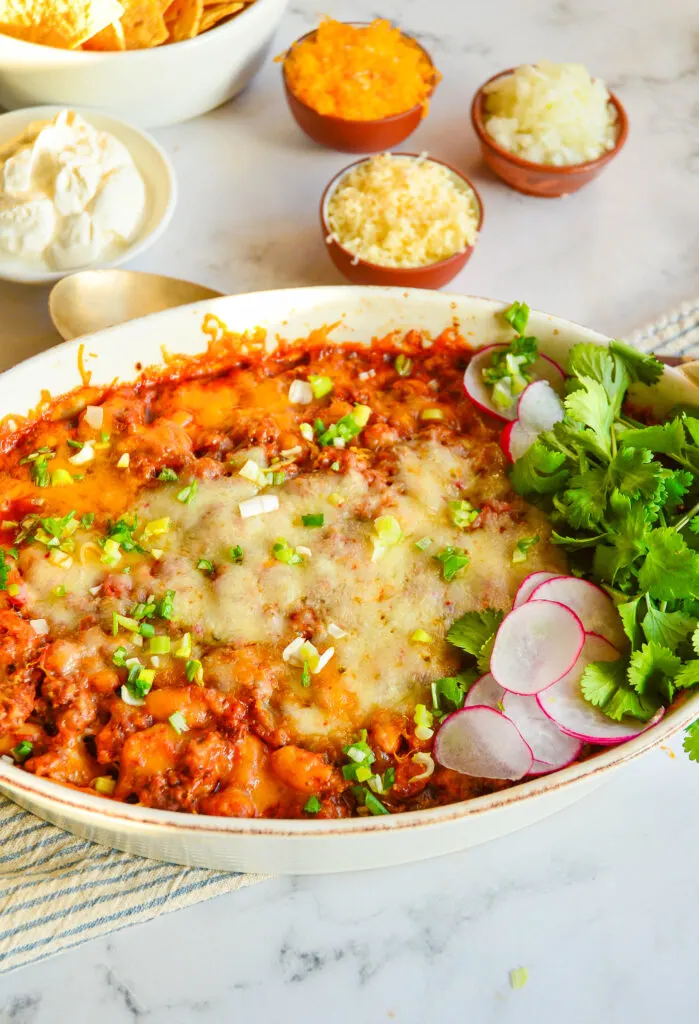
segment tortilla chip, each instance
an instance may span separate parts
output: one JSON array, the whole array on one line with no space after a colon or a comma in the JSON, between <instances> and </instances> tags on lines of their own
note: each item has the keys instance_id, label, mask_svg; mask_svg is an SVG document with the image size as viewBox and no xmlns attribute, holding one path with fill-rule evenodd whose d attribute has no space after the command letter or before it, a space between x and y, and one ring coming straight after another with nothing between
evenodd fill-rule
<instances>
[{"instance_id":1,"label":"tortilla chip","mask_svg":"<svg viewBox=\"0 0 699 1024\"><path fill-rule=\"evenodd\" d=\"M88 51L99 51L103 52L112 51L122 51L126 49L124 31L120 21L116 21L105 28L95 36L83 43L82 49Z\"/></svg>"},{"instance_id":2,"label":"tortilla chip","mask_svg":"<svg viewBox=\"0 0 699 1024\"><path fill-rule=\"evenodd\" d=\"M0 32L28 42L68 49L74 49L119 19L122 13L122 6L118 0L0 0Z\"/></svg>"},{"instance_id":3,"label":"tortilla chip","mask_svg":"<svg viewBox=\"0 0 699 1024\"><path fill-rule=\"evenodd\" d=\"M169 32L170 42L177 42L193 38L199 33L203 10L203 0L173 0L165 14L165 19Z\"/></svg>"},{"instance_id":4,"label":"tortilla chip","mask_svg":"<svg viewBox=\"0 0 699 1024\"><path fill-rule=\"evenodd\" d=\"M160 0L121 0L124 11L122 22L127 50L149 48L160 45L168 39L169 33L163 17Z\"/></svg>"},{"instance_id":5,"label":"tortilla chip","mask_svg":"<svg viewBox=\"0 0 699 1024\"><path fill-rule=\"evenodd\" d=\"M239 0L235 2L230 1L206 6L203 12L200 24L199 31L201 33L206 31L213 27L223 19L237 13L245 7L245 4Z\"/></svg>"}]
</instances>

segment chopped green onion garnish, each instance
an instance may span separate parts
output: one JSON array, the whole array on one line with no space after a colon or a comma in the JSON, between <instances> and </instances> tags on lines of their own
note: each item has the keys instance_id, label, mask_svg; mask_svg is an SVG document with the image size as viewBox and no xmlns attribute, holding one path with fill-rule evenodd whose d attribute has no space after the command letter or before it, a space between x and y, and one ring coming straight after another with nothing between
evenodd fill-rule
<instances>
[{"instance_id":1,"label":"chopped green onion garnish","mask_svg":"<svg viewBox=\"0 0 699 1024\"><path fill-rule=\"evenodd\" d=\"M81 516L81 525L84 529L88 529L93 525L95 518L95 514L90 512L91 513L86 513Z\"/></svg>"},{"instance_id":2,"label":"chopped green onion garnish","mask_svg":"<svg viewBox=\"0 0 699 1024\"><path fill-rule=\"evenodd\" d=\"M116 787L116 780L109 776L105 776L101 777L94 778L93 784L96 791L104 795L112 795Z\"/></svg>"},{"instance_id":3,"label":"chopped green onion garnish","mask_svg":"<svg viewBox=\"0 0 699 1024\"><path fill-rule=\"evenodd\" d=\"M186 661L185 668L185 673L186 677L189 682L195 682L199 685L203 685L203 667L201 662L197 659L190 659Z\"/></svg>"},{"instance_id":4,"label":"chopped green onion garnish","mask_svg":"<svg viewBox=\"0 0 699 1024\"><path fill-rule=\"evenodd\" d=\"M213 563L209 560L203 558L198 560L196 567L199 570L211 574L213 573L214 569Z\"/></svg>"},{"instance_id":5,"label":"chopped green onion garnish","mask_svg":"<svg viewBox=\"0 0 699 1024\"><path fill-rule=\"evenodd\" d=\"M448 546L433 557L442 563L443 571L443 576L446 581L451 582L462 569L468 566L470 560L468 555L463 549L459 549Z\"/></svg>"},{"instance_id":6,"label":"chopped green onion garnish","mask_svg":"<svg viewBox=\"0 0 699 1024\"><path fill-rule=\"evenodd\" d=\"M388 549L396 545L401 541L403 536L400 524L394 516L390 515L383 515L374 520L373 526L377 537L372 538L374 549L372 556L372 562L376 561L384 555Z\"/></svg>"},{"instance_id":7,"label":"chopped green onion garnish","mask_svg":"<svg viewBox=\"0 0 699 1024\"><path fill-rule=\"evenodd\" d=\"M419 418L423 421L442 421L445 417L445 412L440 408L425 408L420 413Z\"/></svg>"},{"instance_id":8,"label":"chopped green onion garnish","mask_svg":"<svg viewBox=\"0 0 699 1024\"><path fill-rule=\"evenodd\" d=\"M521 538L517 543L511 559L513 564L517 564L525 562L527 558L530 549L539 542L539 534L532 537Z\"/></svg>"},{"instance_id":9,"label":"chopped green onion garnish","mask_svg":"<svg viewBox=\"0 0 699 1024\"><path fill-rule=\"evenodd\" d=\"M146 523L143 530L142 539L146 541L152 537L162 535L168 533L173 523L169 517L163 517Z\"/></svg>"},{"instance_id":10,"label":"chopped green onion garnish","mask_svg":"<svg viewBox=\"0 0 699 1024\"><path fill-rule=\"evenodd\" d=\"M427 550L433 542L431 538L426 536L415 542L415 546L418 550L423 551Z\"/></svg>"},{"instance_id":11,"label":"chopped green onion garnish","mask_svg":"<svg viewBox=\"0 0 699 1024\"><path fill-rule=\"evenodd\" d=\"M286 475L284 471L277 471L275 472L268 472L264 474L267 485L274 486L279 486L284 483Z\"/></svg>"},{"instance_id":12,"label":"chopped green onion garnish","mask_svg":"<svg viewBox=\"0 0 699 1024\"><path fill-rule=\"evenodd\" d=\"M67 439L66 444L71 447L75 449L80 450L84 447L85 442L78 441L73 439Z\"/></svg>"},{"instance_id":13,"label":"chopped green onion garnish","mask_svg":"<svg viewBox=\"0 0 699 1024\"><path fill-rule=\"evenodd\" d=\"M118 667L124 667L127 659L127 652L125 647L119 646L114 651L112 657L113 664Z\"/></svg>"},{"instance_id":14,"label":"chopped green onion garnish","mask_svg":"<svg viewBox=\"0 0 699 1024\"><path fill-rule=\"evenodd\" d=\"M178 493L176 497L179 502L187 505L193 502L198 490L198 485L195 479Z\"/></svg>"},{"instance_id":15,"label":"chopped green onion garnish","mask_svg":"<svg viewBox=\"0 0 699 1024\"><path fill-rule=\"evenodd\" d=\"M174 653L176 658L190 658L192 651L191 633L187 632L182 635L179 646Z\"/></svg>"},{"instance_id":16,"label":"chopped green onion garnish","mask_svg":"<svg viewBox=\"0 0 699 1024\"><path fill-rule=\"evenodd\" d=\"M523 302L515 301L511 305L504 313L504 317L519 335L523 335L526 329L530 313L530 309L527 304Z\"/></svg>"},{"instance_id":17,"label":"chopped green onion garnish","mask_svg":"<svg viewBox=\"0 0 699 1024\"><path fill-rule=\"evenodd\" d=\"M332 471L337 472L341 471L340 470L340 465L339 461L334 461L331 465L330 467Z\"/></svg>"},{"instance_id":18,"label":"chopped green onion garnish","mask_svg":"<svg viewBox=\"0 0 699 1024\"><path fill-rule=\"evenodd\" d=\"M22 763L30 756L33 750L33 744L29 741L24 740L17 744L11 751L12 755L17 762Z\"/></svg>"},{"instance_id":19,"label":"chopped green onion garnish","mask_svg":"<svg viewBox=\"0 0 699 1024\"><path fill-rule=\"evenodd\" d=\"M143 637L148 638L152 638L155 634L155 630L154 626L146 622L142 622L139 628L139 632Z\"/></svg>"},{"instance_id":20,"label":"chopped green onion garnish","mask_svg":"<svg viewBox=\"0 0 699 1024\"><path fill-rule=\"evenodd\" d=\"M302 670L301 682L304 687L308 687L311 683L311 679L309 666L307 661L304 659Z\"/></svg>"},{"instance_id":21,"label":"chopped green onion garnish","mask_svg":"<svg viewBox=\"0 0 699 1024\"><path fill-rule=\"evenodd\" d=\"M161 481L172 482L178 481L178 474L172 469L168 467L164 467L157 475L157 479Z\"/></svg>"},{"instance_id":22,"label":"chopped green onion garnish","mask_svg":"<svg viewBox=\"0 0 699 1024\"><path fill-rule=\"evenodd\" d=\"M304 422L299 425L300 434L303 438L308 441L313 441L314 435L313 427L310 423Z\"/></svg>"},{"instance_id":23,"label":"chopped green onion garnish","mask_svg":"<svg viewBox=\"0 0 699 1024\"><path fill-rule=\"evenodd\" d=\"M39 487L45 488L50 486L51 482L51 475L48 469L47 456L41 456L31 462L30 473L32 481Z\"/></svg>"},{"instance_id":24,"label":"chopped green onion garnish","mask_svg":"<svg viewBox=\"0 0 699 1024\"><path fill-rule=\"evenodd\" d=\"M304 812L311 814L317 814L321 809L321 804L316 796L311 796L307 801L303 808Z\"/></svg>"},{"instance_id":25,"label":"chopped green onion garnish","mask_svg":"<svg viewBox=\"0 0 699 1024\"><path fill-rule=\"evenodd\" d=\"M100 442L103 444L107 444L110 440L110 434L105 431L100 431Z\"/></svg>"},{"instance_id":26,"label":"chopped green onion garnish","mask_svg":"<svg viewBox=\"0 0 699 1024\"><path fill-rule=\"evenodd\" d=\"M239 545L229 548L229 556L230 560L234 563L242 563L243 559L243 548Z\"/></svg>"},{"instance_id":27,"label":"chopped green onion garnish","mask_svg":"<svg viewBox=\"0 0 699 1024\"><path fill-rule=\"evenodd\" d=\"M18 584L14 583L7 586L7 592L10 597L15 597L20 593L20 588ZM1 585L0 589L2 589Z\"/></svg>"},{"instance_id":28,"label":"chopped green onion garnish","mask_svg":"<svg viewBox=\"0 0 699 1024\"><path fill-rule=\"evenodd\" d=\"M305 527L322 527L324 524L324 513L315 513L311 514L302 515L302 522Z\"/></svg>"},{"instance_id":29,"label":"chopped green onion garnish","mask_svg":"<svg viewBox=\"0 0 699 1024\"><path fill-rule=\"evenodd\" d=\"M69 485L73 483L73 476L65 469L60 468L51 473L51 485L56 487Z\"/></svg>"},{"instance_id":30,"label":"chopped green onion garnish","mask_svg":"<svg viewBox=\"0 0 699 1024\"><path fill-rule=\"evenodd\" d=\"M365 806L368 808L372 815L383 815L391 813L388 810L378 799L372 792L368 791L367 790L365 798Z\"/></svg>"},{"instance_id":31,"label":"chopped green onion garnish","mask_svg":"<svg viewBox=\"0 0 699 1024\"><path fill-rule=\"evenodd\" d=\"M273 546L272 551L273 557L284 564L293 565L303 564L303 557L296 552L294 548L290 546L284 538L277 538Z\"/></svg>"},{"instance_id":32,"label":"chopped green onion garnish","mask_svg":"<svg viewBox=\"0 0 699 1024\"><path fill-rule=\"evenodd\" d=\"M448 505L450 517L452 522L457 528L466 529L470 527L480 514L480 510L473 507L469 501L461 499L448 501Z\"/></svg>"},{"instance_id":33,"label":"chopped green onion garnish","mask_svg":"<svg viewBox=\"0 0 699 1024\"><path fill-rule=\"evenodd\" d=\"M101 562L109 567L114 567L120 562L122 555L119 545L115 540L108 538L103 542L103 548L104 552L100 559Z\"/></svg>"},{"instance_id":34,"label":"chopped green onion garnish","mask_svg":"<svg viewBox=\"0 0 699 1024\"><path fill-rule=\"evenodd\" d=\"M430 729L433 724L433 715L424 704L418 704L415 709L414 716L415 725L419 728L423 728Z\"/></svg>"},{"instance_id":35,"label":"chopped green onion garnish","mask_svg":"<svg viewBox=\"0 0 699 1024\"><path fill-rule=\"evenodd\" d=\"M371 408L357 403L352 411L326 429L320 420L316 421L316 432L320 424L321 431L318 438L318 443L322 446L332 445L336 439L346 442L358 435L368 422L371 414Z\"/></svg>"},{"instance_id":36,"label":"chopped green onion garnish","mask_svg":"<svg viewBox=\"0 0 699 1024\"><path fill-rule=\"evenodd\" d=\"M130 632L137 633L139 629L139 623L133 618L127 617L114 612L113 611L112 622L112 635L117 636L120 626Z\"/></svg>"},{"instance_id":37,"label":"chopped green onion garnish","mask_svg":"<svg viewBox=\"0 0 699 1024\"><path fill-rule=\"evenodd\" d=\"M509 972L510 985L512 989L520 989L525 985L528 979L528 972L526 968L515 968Z\"/></svg>"},{"instance_id":38,"label":"chopped green onion garnish","mask_svg":"<svg viewBox=\"0 0 699 1024\"><path fill-rule=\"evenodd\" d=\"M180 710L170 715L168 721L177 734L180 735L190 730L183 713Z\"/></svg>"},{"instance_id":39,"label":"chopped green onion garnish","mask_svg":"<svg viewBox=\"0 0 699 1024\"><path fill-rule=\"evenodd\" d=\"M411 373L413 364L410 358L403 354L399 354L396 358L394 364L395 369L399 376L404 377L408 377Z\"/></svg>"},{"instance_id":40,"label":"chopped green onion garnish","mask_svg":"<svg viewBox=\"0 0 699 1024\"><path fill-rule=\"evenodd\" d=\"M174 607L175 591L171 590L166 590L165 594L162 599L158 602L155 613L158 617L169 620L171 619L174 613Z\"/></svg>"},{"instance_id":41,"label":"chopped green onion garnish","mask_svg":"<svg viewBox=\"0 0 699 1024\"><path fill-rule=\"evenodd\" d=\"M434 637L423 629L416 629L411 635L410 639L415 642L427 644L433 643Z\"/></svg>"},{"instance_id":42,"label":"chopped green onion garnish","mask_svg":"<svg viewBox=\"0 0 699 1024\"><path fill-rule=\"evenodd\" d=\"M53 596L58 598L62 598L66 596L67 591L65 585L59 585L54 587L52 591Z\"/></svg>"},{"instance_id":43,"label":"chopped green onion garnish","mask_svg":"<svg viewBox=\"0 0 699 1024\"><path fill-rule=\"evenodd\" d=\"M324 397L333 390L333 383L330 377L324 376L312 375L308 377L308 381L312 388L313 394L316 399L320 399Z\"/></svg>"},{"instance_id":44,"label":"chopped green onion garnish","mask_svg":"<svg viewBox=\"0 0 699 1024\"><path fill-rule=\"evenodd\" d=\"M151 636L149 643L149 652L154 655L169 654L171 647L171 641L169 636Z\"/></svg>"}]
</instances>

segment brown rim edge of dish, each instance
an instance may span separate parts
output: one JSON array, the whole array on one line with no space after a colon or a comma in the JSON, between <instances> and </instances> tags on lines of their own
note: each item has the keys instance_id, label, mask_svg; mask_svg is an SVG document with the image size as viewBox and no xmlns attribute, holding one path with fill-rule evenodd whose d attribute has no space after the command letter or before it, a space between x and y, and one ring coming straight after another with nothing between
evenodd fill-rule
<instances>
[{"instance_id":1,"label":"brown rim edge of dish","mask_svg":"<svg viewBox=\"0 0 699 1024\"><path fill-rule=\"evenodd\" d=\"M615 94L609 91L609 102L614 106L617 113L619 132L614 147L593 160L580 163L559 166L528 161L501 147L486 130L483 117L484 90L491 82L514 73L518 68L512 67L492 76L478 88L473 98L471 106L471 119L473 127L481 143L496 151L501 157L525 170L554 173L558 175L572 175L579 172L593 171L602 166L618 154L623 147L628 137L628 117L622 103Z\"/></svg>"},{"instance_id":2,"label":"brown rim edge of dish","mask_svg":"<svg viewBox=\"0 0 699 1024\"><path fill-rule=\"evenodd\" d=\"M288 81L286 66L287 59L295 47L315 34L319 30L315 28L296 39L288 48L281 63L281 69L285 87L297 103L312 115L340 125L349 125L356 126L389 124L421 109L432 97L441 77L431 55L417 39L398 29L401 35L415 45L424 55L428 61L434 73L434 79L424 100L404 110L382 118L364 119L350 119L331 114L323 114L299 98ZM347 25L364 27L369 26L372 22L341 22Z\"/></svg>"},{"instance_id":3,"label":"brown rim edge of dish","mask_svg":"<svg viewBox=\"0 0 699 1024\"><path fill-rule=\"evenodd\" d=\"M473 193L478 204L479 214L476 239L465 249L436 262L413 267L392 267L374 263L358 258L333 237L332 242L350 258L354 265L361 265L371 270L384 271L399 271L408 275L420 273L435 268L442 268L461 258L475 248L480 236L484 219L484 210L482 198L477 189L465 174L449 163L428 155L425 159L444 167L466 184ZM369 161L373 157L367 156L352 162L336 173L326 186L320 199L320 217L324 235L324 241L327 247L327 238L332 234L326 218L326 209L330 198L341 180L355 167ZM391 156L421 159L423 155L415 153L389 152Z\"/></svg>"}]
</instances>

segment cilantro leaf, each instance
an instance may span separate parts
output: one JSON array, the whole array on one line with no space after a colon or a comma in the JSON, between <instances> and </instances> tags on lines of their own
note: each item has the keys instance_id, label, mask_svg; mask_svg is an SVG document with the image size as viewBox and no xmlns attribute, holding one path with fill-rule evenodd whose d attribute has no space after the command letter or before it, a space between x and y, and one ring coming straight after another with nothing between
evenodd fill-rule
<instances>
[{"instance_id":1,"label":"cilantro leaf","mask_svg":"<svg viewBox=\"0 0 699 1024\"><path fill-rule=\"evenodd\" d=\"M624 395L630 383L630 379L623 362L612 350L592 343L580 343L571 350L569 361L569 372L573 378L569 386L576 389L579 387L578 381L585 377L601 384L615 417L619 413Z\"/></svg>"},{"instance_id":2,"label":"cilantro leaf","mask_svg":"<svg viewBox=\"0 0 699 1024\"><path fill-rule=\"evenodd\" d=\"M678 646L687 639L688 635L696 629L697 620L681 611L660 611L653 604L649 602L648 610L642 622L643 633L648 641L665 647L675 652Z\"/></svg>"},{"instance_id":3,"label":"cilantro leaf","mask_svg":"<svg viewBox=\"0 0 699 1024\"><path fill-rule=\"evenodd\" d=\"M619 340L612 340L609 346L610 351L622 361L631 381L651 385L657 382L665 371L663 365L655 356L645 354Z\"/></svg>"},{"instance_id":4,"label":"cilantro leaf","mask_svg":"<svg viewBox=\"0 0 699 1024\"><path fill-rule=\"evenodd\" d=\"M494 635L504 616L502 611L487 608L481 612L475 611L467 612L453 623L447 634L448 642L476 657L480 655L484 646Z\"/></svg>"},{"instance_id":5,"label":"cilantro leaf","mask_svg":"<svg viewBox=\"0 0 699 1024\"><path fill-rule=\"evenodd\" d=\"M619 721L626 716L630 716L645 721L651 718L659 705L653 698L642 697L633 691L626 681L626 658L610 662L595 662L588 665L581 679L581 690L585 699L594 706L599 708L610 718Z\"/></svg>"},{"instance_id":6,"label":"cilantro leaf","mask_svg":"<svg viewBox=\"0 0 699 1024\"><path fill-rule=\"evenodd\" d=\"M595 468L572 477L570 481L571 487L566 490L561 499L554 499L554 503L559 511L572 526L578 529L595 529L603 518L606 508L606 475L604 470Z\"/></svg>"},{"instance_id":7,"label":"cilantro leaf","mask_svg":"<svg viewBox=\"0 0 699 1024\"><path fill-rule=\"evenodd\" d=\"M635 651L631 656L628 672L628 681L638 694L642 695L658 693L671 700L673 690L671 682L677 674L682 663L680 658L673 654L670 649L652 641L643 645L639 651Z\"/></svg>"},{"instance_id":8,"label":"cilantro leaf","mask_svg":"<svg viewBox=\"0 0 699 1024\"><path fill-rule=\"evenodd\" d=\"M609 478L613 486L617 488L620 492L634 499L641 497L651 498L656 496L663 488L663 480L664 468L660 463L653 461L653 453L647 449L630 447L620 449L612 459L609 468Z\"/></svg>"},{"instance_id":9,"label":"cilantro leaf","mask_svg":"<svg viewBox=\"0 0 699 1024\"><path fill-rule=\"evenodd\" d=\"M593 378L582 376L578 378L581 386L566 397L564 404L569 415L588 429L581 436L581 441L592 451L605 459L609 457L611 449L611 429L616 411L604 386Z\"/></svg>"},{"instance_id":10,"label":"cilantro leaf","mask_svg":"<svg viewBox=\"0 0 699 1024\"><path fill-rule=\"evenodd\" d=\"M638 607L642 599L641 595L636 599L617 605L617 610L622 620L624 630L633 648L639 647L641 642L641 631L637 621ZM650 639L646 634L647 639Z\"/></svg>"},{"instance_id":11,"label":"cilantro leaf","mask_svg":"<svg viewBox=\"0 0 699 1024\"><path fill-rule=\"evenodd\" d=\"M673 600L699 592L699 557L687 545L681 535L671 528L658 528L649 532L646 539L647 554L639 573L638 581L641 589L659 600Z\"/></svg>"},{"instance_id":12,"label":"cilantro leaf","mask_svg":"<svg viewBox=\"0 0 699 1024\"><path fill-rule=\"evenodd\" d=\"M687 728L683 742L683 748L691 761L699 762L699 719Z\"/></svg>"},{"instance_id":13,"label":"cilantro leaf","mask_svg":"<svg viewBox=\"0 0 699 1024\"><path fill-rule=\"evenodd\" d=\"M630 428L621 432L620 441L623 447L628 447L648 449L655 453L665 454L677 457L681 455L683 449L686 445L686 439L682 420L677 418L666 423L642 428Z\"/></svg>"},{"instance_id":14,"label":"cilantro leaf","mask_svg":"<svg viewBox=\"0 0 699 1024\"><path fill-rule=\"evenodd\" d=\"M612 697L618 688L625 686L626 672L626 666L623 659L615 661L603 661L590 663L586 668L581 678L581 688L584 698L595 707L603 708Z\"/></svg>"},{"instance_id":15,"label":"cilantro leaf","mask_svg":"<svg viewBox=\"0 0 699 1024\"><path fill-rule=\"evenodd\" d=\"M563 468L566 458L565 453L552 451L539 438L521 458L516 461L512 471L511 481L514 488L521 495L526 496L536 494L550 494L559 491L565 485L569 472Z\"/></svg>"},{"instance_id":16,"label":"cilantro leaf","mask_svg":"<svg viewBox=\"0 0 699 1024\"><path fill-rule=\"evenodd\" d=\"M673 680L673 684L675 688L679 689L691 687L699 684L699 660L692 660L683 665Z\"/></svg>"},{"instance_id":17,"label":"cilantro leaf","mask_svg":"<svg viewBox=\"0 0 699 1024\"><path fill-rule=\"evenodd\" d=\"M3 591L7 589L7 585L9 573L8 567L5 558L5 553L4 549L0 548L0 591Z\"/></svg>"}]
</instances>

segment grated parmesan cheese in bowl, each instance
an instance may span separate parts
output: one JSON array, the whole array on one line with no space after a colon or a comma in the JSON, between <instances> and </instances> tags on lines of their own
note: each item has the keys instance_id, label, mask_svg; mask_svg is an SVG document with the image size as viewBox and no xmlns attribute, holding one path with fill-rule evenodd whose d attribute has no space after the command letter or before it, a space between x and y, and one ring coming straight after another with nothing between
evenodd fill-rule
<instances>
[{"instance_id":1,"label":"grated parmesan cheese in bowl","mask_svg":"<svg viewBox=\"0 0 699 1024\"><path fill-rule=\"evenodd\" d=\"M484 111L485 130L498 146L531 163L556 166L570 166L595 160L615 147L619 132L616 112L605 84L600 79L593 79L583 65L575 63L556 63L542 61L535 65L523 65L493 80L484 87L485 100Z\"/></svg>"},{"instance_id":2,"label":"grated parmesan cheese in bowl","mask_svg":"<svg viewBox=\"0 0 699 1024\"><path fill-rule=\"evenodd\" d=\"M328 196L324 213L329 233L327 242L334 241L353 256L354 265L361 260L379 267L410 269L429 266L466 251L476 241L481 214L480 205L475 193L466 181L442 163L431 160L425 156L396 155L382 153L356 164L340 177Z\"/></svg>"}]
</instances>

